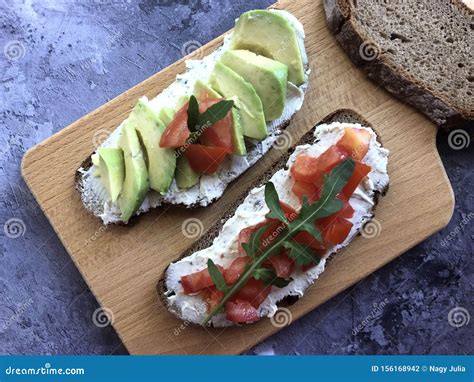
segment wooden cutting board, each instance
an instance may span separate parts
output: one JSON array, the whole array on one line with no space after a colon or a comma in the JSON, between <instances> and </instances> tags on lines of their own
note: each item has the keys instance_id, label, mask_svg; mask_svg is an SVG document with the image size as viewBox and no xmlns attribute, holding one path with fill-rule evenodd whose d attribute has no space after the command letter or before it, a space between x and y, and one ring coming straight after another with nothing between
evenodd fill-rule
<instances>
[{"instance_id":1,"label":"wooden cutting board","mask_svg":"<svg viewBox=\"0 0 474 382\"><path fill-rule=\"evenodd\" d=\"M249 186L250 182L264 172L283 152L275 149L227 189L223 198L208 208L194 211L172 208L166 211L159 209L142 216L133 226L103 227L100 221L87 213L74 186L74 173L81 163L94 149L94 133L113 130L128 114L140 96L153 97L172 82L177 74L185 70L183 59L114 99L28 151L23 159L22 173L38 202L91 289L103 307L112 313L114 326L131 354L238 354L280 329L267 320L244 327L219 330L189 326L172 317L157 301L155 286L165 267L179 256L193 241L183 236L181 226L184 220L191 217L199 218L206 229L221 216L226 207ZM288 130L295 141L328 114L339 108L351 108L359 112L375 127L385 145L391 152L389 166L391 179L390 192L381 201L376 214L381 231L376 238L358 237L347 250L337 255L322 276L300 301L291 307L291 319L295 320L368 275L445 226L451 218L454 204L453 193L437 152L435 143L436 127L421 114L393 98L377 85L371 82L348 59L326 27L322 2L312 0L280 1L275 7L291 11L304 25L307 37L306 45L311 65L310 88L303 108L294 118ZM203 47L207 55L223 41L221 36Z\"/></svg>"}]
</instances>

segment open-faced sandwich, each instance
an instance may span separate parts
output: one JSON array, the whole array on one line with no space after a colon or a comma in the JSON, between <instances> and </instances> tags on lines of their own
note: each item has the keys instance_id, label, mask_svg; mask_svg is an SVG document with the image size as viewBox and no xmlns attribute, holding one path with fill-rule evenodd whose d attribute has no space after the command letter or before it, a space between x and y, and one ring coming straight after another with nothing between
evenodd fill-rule
<instances>
[{"instance_id":1,"label":"open-faced sandwich","mask_svg":"<svg viewBox=\"0 0 474 382\"><path fill-rule=\"evenodd\" d=\"M237 21L234 31L226 36L222 46L201 60L188 60L186 72L177 76L176 81L153 99L141 98L127 119L106 139L76 173L76 185L86 208L105 223L127 223L131 217L163 204L183 205L187 207L206 206L220 197L229 183L238 177L266 153L295 113L301 108L308 83L308 63L304 46L304 32L301 23L285 10L254 10L243 14Z\"/></svg>"},{"instance_id":2,"label":"open-faced sandwich","mask_svg":"<svg viewBox=\"0 0 474 382\"><path fill-rule=\"evenodd\" d=\"M280 303L291 296L301 297L305 291L318 277L324 269L328 257L349 244L366 222L372 219L378 196L386 192L389 182L387 168L389 152L378 142L376 134L360 116L347 110L337 112L304 136L295 150L275 164L274 169L229 210L222 222L217 223L176 262L169 265L157 287L161 303L172 313L187 322L218 327L251 322L274 315Z\"/></svg>"}]
</instances>

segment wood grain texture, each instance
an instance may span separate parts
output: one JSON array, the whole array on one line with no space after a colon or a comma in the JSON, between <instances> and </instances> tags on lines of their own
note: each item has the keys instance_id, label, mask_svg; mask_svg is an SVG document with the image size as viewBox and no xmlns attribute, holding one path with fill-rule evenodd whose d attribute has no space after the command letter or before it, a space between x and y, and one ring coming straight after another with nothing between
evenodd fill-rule
<instances>
[{"instance_id":1,"label":"wood grain texture","mask_svg":"<svg viewBox=\"0 0 474 382\"><path fill-rule=\"evenodd\" d=\"M103 227L100 221L87 213L74 186L74 173L83 160L94 150L93 135L100 130L113 130L128 114L140 96L153 97L172 82L177 74L185 69L183 59L119 96L28 151L22 162L22 174L49 220L99 302L113 312L114 326L129 351L134 354L238 354L278 330L269 320L239 328L209 330L184 324L171 316L156 298L155 285L167 265L178 257L193 242L182 235L181 225L186 218L195 217L201 219L206 229L221 216L227 205L234 200L281 155L281 151L273 150L228 188L223 198L208 208L189 211L179 208L157 209L141 217L134 225ZM376 129L386 147L391 150L389 166L391 183L388 195L382 199L376 213L376 218L382 228L380 235L374 239L357 238L350 247L337 255L317 282L309 289L304 298L291 307L293 321L371 273L446 225L452 214L454 197L437 152L435 142L436 128L428 119L411 108L392 98L382 89L368 80L363 73L353 66L326 27L323 8L320 0L281 1L275 6L290 11L303 22L307 36L306 46L311 64L310 88L303 108L295 117L288 129L295 142L325 116L340 108L351 108L363 115ZM207 54L223 41L221 36L204 47Z\"/></svg>"}]
</instances>

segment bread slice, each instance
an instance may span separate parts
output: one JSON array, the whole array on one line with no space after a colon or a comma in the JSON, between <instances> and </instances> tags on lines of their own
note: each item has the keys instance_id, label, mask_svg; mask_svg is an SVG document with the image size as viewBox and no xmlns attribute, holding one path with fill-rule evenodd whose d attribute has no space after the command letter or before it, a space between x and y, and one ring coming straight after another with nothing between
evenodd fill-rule
<instances>
[{"instance_id":1,"label":"bread slice","mask_svg":"<svg viewBox=\"0 0 474 382\"><path fill-rule=\"evenodd\" d=\"M214 240L220 233L225 222L233 216L236 210L243 202L251 190L268 182L273 175L279 170L286 167L288 161L296 146L314 143L314 129L311 129L286 153L278 160L259 178L253 181L237 200L233 202L220 218L202 235L200 239L190 246L176 261L189 256L196 252L211 246ZM363 117L353 110L345 109L340 109L329 115L316 125L329 124L336 122L355 124L373 128ZM185 320L185 318L178 316L175 311L170 310L169 302L167 298L171 292L167 290L166 281L167 267L157 285L158 302L179 318ZM298 297L292 295L288 295L278 303L278 306L287 306L297 301ZM385 195L388 190L388 183L385 188L379 193L375 193L374 198L374 206L370 212L372 217L380 195ZM379 135L376 140L381 143Z\"/></svg>"},{"instance_id":2,"label":"bread slice","mask_svg":"<svg viewBox=\"0 0 474 382\"><path fill-rule=\"evenodd\" d=\"M439 125L447 127L458 125L474 119L474 12L459 0L434 0L430 1L410 0L399 1L363 0L323 0L328 27L354 63L364 69L372 79L384 86L389 92L420 110Z\"/></svg>"}]
</instances>

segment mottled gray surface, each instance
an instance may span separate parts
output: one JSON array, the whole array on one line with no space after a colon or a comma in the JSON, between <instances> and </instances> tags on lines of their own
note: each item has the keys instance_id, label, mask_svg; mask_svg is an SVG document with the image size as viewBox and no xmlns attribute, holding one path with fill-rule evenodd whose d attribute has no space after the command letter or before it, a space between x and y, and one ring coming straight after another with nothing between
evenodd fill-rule
<instances>
[{"instance_id":1,"label":"mottled gray surface","mask_svg":"<svg viewBox=\"0 0 474 382\"><path fill-rule=\"evenodd\" d=\"M221 1L213 0L191 1L136 1L114 0L78 1L0 0L1 123L0 136L1 243L0 264L0 354L123 354L126 350L111 327L97 328L91 318L98 305L21 178L19 168L22 155L30 147L181 57L183 45L191 39L204 43L232 27L234 19L246 9L268 6L272 1ZM285 354L398 354L428 353L473 354L473 322L465 323L473 312L473 261L474 175L472 171L474 143L457 151L448 146L448 133L440 132L438 138L438 145L457 199L454 217L448 227L390 264L258 346L254 352ZM21 219L18 232L12 219ZM450 311L454 320L447 319Z\"/></svg>"}]
</instances>

